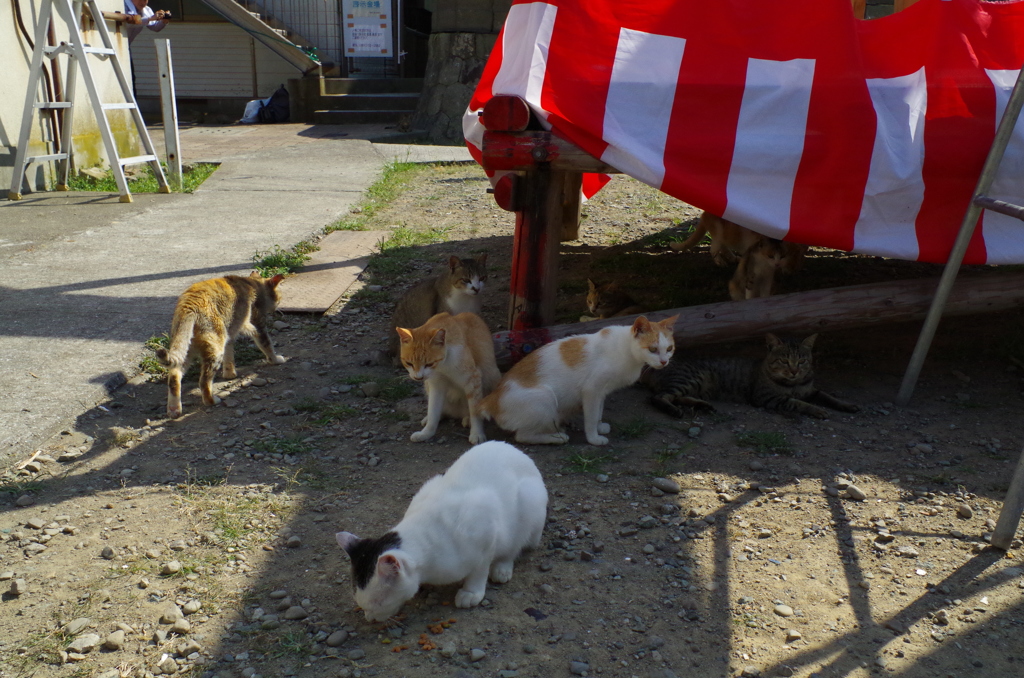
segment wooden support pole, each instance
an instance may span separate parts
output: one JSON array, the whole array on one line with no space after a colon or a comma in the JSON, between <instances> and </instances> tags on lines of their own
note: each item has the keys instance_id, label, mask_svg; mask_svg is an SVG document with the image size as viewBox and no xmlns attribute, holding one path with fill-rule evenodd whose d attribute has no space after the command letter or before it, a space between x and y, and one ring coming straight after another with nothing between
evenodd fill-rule
<instances>
[{"instance_id":1,"label":"wooden support pole","mask_svg":"<svg viewBox=\"0 0 1024 678\"><path fill-rule=\"evenodd\" d=\"M991 540L992 545L1003 550L1009 550L1024 510L1024 451L1022 451L994 531Z\"/></svg>"},{"instance_id":2,"label":"wooden support pole","mask_svg":"<svg viewBox=\"0 0 1024 678\"><path fill-rule=\"evenodd\" d=\"M564 200L565 172L551 170L548 166L542 165L522 177L521 201L516 216L510 287L509 327L513 330L522 330L550 325L554 318L558 246L562 225Z\"/></svg>"},{"instance_id":3,"label":"wooden support pole","mask_svg":"<svg viewBox=\"0 0 1024 678\"><path fill-rule=\"evenodd\" d=\"M658 311L643 315L654 322L679 313L675 326L675 339L679 347L760 337L767 332L818 332L921 319L927 313L937 283L935 279L915 279L817 290L734 302L726 302ZM1001 273L997 274L961 277L946 303L946 315L950 316L999 311L1024 306L1024 273ZM500 366L507 366L544 343L570 335L596 332L605 326L631 324L637 315L574 324L554 326L527 332L518 327L494 335L496 355Z\"/></svg>"}]
</instances>

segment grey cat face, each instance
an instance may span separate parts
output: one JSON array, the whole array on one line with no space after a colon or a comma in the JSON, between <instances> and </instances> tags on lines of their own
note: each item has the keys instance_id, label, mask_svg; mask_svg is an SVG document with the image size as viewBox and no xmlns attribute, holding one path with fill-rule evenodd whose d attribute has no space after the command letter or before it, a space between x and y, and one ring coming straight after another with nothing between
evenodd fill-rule
<instances>
[{"instance_id":1,"label":"grey cat face","mask_svg":"<svg viewBox=\"0 0 1024 678\"><path fill-rule=\"evenodd\" d=\"M812 348L817 335L813 335L801 341L789 339L780 339L772 334L768 334L767 341L769 352L767 359L768 372L772 380L779 384L794 385L806 383L813 378Z\"/></svg>"},{"instance_id":2,"label":"grey cat face","mask_svg":"<svg viewBox=\"0 0 1024 678\"><path fill-rule=\"evenodd\" d=\"M487 254L485 253L474 259L462 259L452 256L449 261L452 285L456 290L470 296L478 295L483 291L487 275L486 262Z\"/></svg>"}]
</instances>

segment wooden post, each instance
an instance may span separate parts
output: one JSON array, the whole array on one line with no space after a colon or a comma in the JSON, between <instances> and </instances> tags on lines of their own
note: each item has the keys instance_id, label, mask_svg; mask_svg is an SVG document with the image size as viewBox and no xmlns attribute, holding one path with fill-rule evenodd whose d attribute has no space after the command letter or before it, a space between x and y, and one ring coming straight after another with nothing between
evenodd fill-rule
<instances>
[{"instance_id":1,"label":"wooden post","mask_svg":"<svg viewBox=\"0 0 1024 678\"><path fill-rule=\"evenodd\" d=\"M165 142L165 149L168 177L172 186L179 192L182 188L182 167L180 153L180 142L175 90L171 56L170 39L155 39L154 44L157 56L158 72L160 80L161 103Z\"/></svg>"},{"instance_id":2,"label":"wooden post","mask_svg":"<svg viewBox=\"0 0 1024 678\"><path fill-rule=\"evenodd\" d=\"M674 332L677 348L763 336L767 332L798 332L813 333L920 319L927 313L936 284L934 278L868 284L808 291L734 302L724 302L644 313L649 320L656 321L678 314ZM998 311L1024 306L1024 272L962 277L946 303L946 316ZM633 315L601 320L548 327L529 333L515 330L494 334L496 356L500 366L508 366L541 344L575 334L593 333L607 326L632 324L637 316Z\"/></svg>"},{"instance_id":3,"label":"wooden post","mask_svg":"<svg viewBox=\"0 0 1024 678\"><path fill-rule=\"evenodd\" d=\"M512 331L536 328L552 324L554 317L558 247L563 215L563 199L566 172L554 171L543 164L523 176L520 209L516 214L510 287L509 327Z\"/></svg>"},{"instance_id":4,"label":"wooden post","mask_svg":"<svg viewBox=\"0 0 1024 678\"><path fill-rule=\"evenodd\" d=\"M569 241L579 239L579 226L582 202L582 182L583 176L582 172L566 172L563 194L563 200L562 219L560 241Z\"/></svg>"}]
</instances>

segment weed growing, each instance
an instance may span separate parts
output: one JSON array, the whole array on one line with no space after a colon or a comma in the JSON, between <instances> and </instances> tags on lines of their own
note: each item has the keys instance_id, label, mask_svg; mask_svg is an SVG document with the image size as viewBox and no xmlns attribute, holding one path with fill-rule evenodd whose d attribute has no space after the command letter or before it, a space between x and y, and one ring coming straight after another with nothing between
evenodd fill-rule
<instances>
[{"instance_id":1,"label":"weed growing","mask_svg":"<svg viewBox=\"0 0 1024 678\"><path fill-rule=\"evenodd\" d=\"M792 454L792 448L783 432L747 432L737 435L737 442L740 446L753 448L757 452L761 454L782 454L787 455Z\"/></svg>"},{"instance_id":2,"label":"weed growing","mask_svg":"<svg viewBox=\"0 0 1024 678\"><path fill-rule=\"evenodd\" d=\"M107 192L115 193L119 192L117 185L112 172L107 171L106 175L99 179L86 175L69 176L68 189L74 191ZM193 193L218 168L218 164L212 163L197 163L183 167L181 193ZM159 193L159 185L150 168L147 164L141 173L136 177L128 179L129 190L133 193ZM166 176L167 166L161 163Z\"/></svg>"},{"instance_id":3,"label":"weed growing","mask_svg":"<svg viewBox=\"0 0 1024 678\"><path fill-rule=\"evenodd\" d=\"M255 270L264 278L295 273L301 269L305 262L310 259L309 254L319 249L317 245L308 241L303 241L293 246L290 250L286 250L276 245L273 250L257 252L252 258Z\"/></svg>"},{"instance_id":4,"label":"weed growing","mask_svg":"<svg viewBox=\"0 0 1024 678\"><path fill-rule=\"evenodd\" d=\"M585 452L578 452L569 456L566 461L566 469L572 472L585 473L600 473L603 469L604 465L612 460L612 457L603 455L597 455Z\"/></svg>"},{"instance_id":5,"label":"weed growing","mask_svg":"<svg viewBox=\"0 0 1024 678\"><path fill-rule=\"evenodd\" d=\"M325 234L338 230L369 230L367 222L400 194L423 166L416 163L394 161L385 165L380 178L368 188L363 199L352 209L350 214L338 220L324 229Z\"/></svg>"}]
</instances>

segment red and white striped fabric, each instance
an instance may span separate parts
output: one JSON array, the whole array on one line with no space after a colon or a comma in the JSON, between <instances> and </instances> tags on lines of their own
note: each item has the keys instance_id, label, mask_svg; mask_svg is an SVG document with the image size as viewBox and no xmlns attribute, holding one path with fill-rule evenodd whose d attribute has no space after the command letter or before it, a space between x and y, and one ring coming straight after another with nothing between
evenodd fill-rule
<instances>
[{"instance_id":1,"label":"red and white striped fabric","mask_svg":"<svg viewBox=\"0 0 1024 678\"><path fill-rule=\"evenodd\" d=\"M942 262L947 259L1010 92L1024 60L1024 1L992 3L975 0L923 0L900 13L867 22L853 18L850 0L791 0L783 4L745 0L552 0L535 2L515 1L464 119L465 138L478 161L483 132L476 114L495 93L523 96L541 120L597 158L679 199L769 235L802 243L903 259ZM986 211L967 252L965 263L1024 263L1024 223ZM1024 120L1010 142L991 196L1024 205ZM589 177L584 191L595 192L600 179Z\"/></svg>"}]
</instances>

